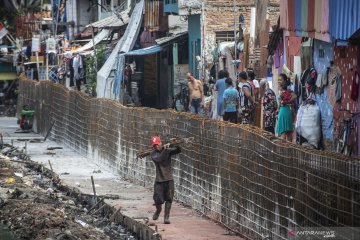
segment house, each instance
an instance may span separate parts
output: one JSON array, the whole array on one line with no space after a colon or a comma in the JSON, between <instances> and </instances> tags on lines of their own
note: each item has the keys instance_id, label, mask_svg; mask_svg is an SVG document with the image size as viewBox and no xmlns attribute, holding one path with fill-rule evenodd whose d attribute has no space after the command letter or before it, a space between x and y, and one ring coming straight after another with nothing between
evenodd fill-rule
<instances>
[{"instance_id":1,"label":"house","mask_svg":"<svg viewBox=\"0 0 360 240\"><path fill-rule=\"evenodd\" d=\"M341 110L344 109L354 112L359 111L360 102L358 97L353 96L352 92L359 94L359 89L353 89L353 82L359 71L359 65L360 51L356 40L356 32L360 27L360 16L359 18L360 5L358 1L354 0L326 0L312 1L304 5L302 1L295 1L283 0L280 5L281 11L280 26L285 33L279 39L278 44L274 52L273 81L276 86L276 76L283 70L285 65L300 78L305 70L312 67L316 70L317 76L326 75L328 71L334 69L337 73L341 75L341 80L331 81L317 85L318 90L316 95L316 99L321 111L322 124L323 142L325 149L335 150L336 141L341 136L341 132L343 125L343 121L348 115ZM356 126L353 142L353 150L358 153L360 148L359 141L359 131ZM341 92L336 87L337 81L342 81L337 85L341 86ZM335 98L336 92L340 98Z\"/></svg>"},{"instance_id":2,"label":"house","mask_svg":"<svg viewBox=\"0 0 360 240\"><path fill-rule=\"evenodd\" d=\"M117 59L112 70L107 72L100 70L98 74L98 83L97 96L101 97L117 99L126 105L126 96L131 97L136 105L159 108L163 109L171 107L172 101L174 94L175 82L182 80L187 71L188 61L187 48L188 50L187 37L187 22L180 18L180 16L164 14L164 8L165 4L161 1L147 1L143 1L144 15L131 15L129 25L126 30L123 37L129 44L123 44L122 48L113 50L114 55ZM136 29L129 27L132 22L142 22ZM132 65L132 74L128 77L128 66ZM132 34L133 39L129 41L128 34ZM141 4L141 1L136 4Z\"/></svg>"}]
</instances>

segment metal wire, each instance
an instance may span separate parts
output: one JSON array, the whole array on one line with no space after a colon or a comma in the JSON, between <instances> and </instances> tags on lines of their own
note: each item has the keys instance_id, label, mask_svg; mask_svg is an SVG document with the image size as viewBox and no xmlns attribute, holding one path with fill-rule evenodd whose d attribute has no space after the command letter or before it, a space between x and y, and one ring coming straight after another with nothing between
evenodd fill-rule
<instances>
[{"instance_id":1,"label":"metal wire","mask_svg":"<svg viewBox=\"0 0 360 240\"><path fill-rule=\"evenodd\" d=\"M173 158L173 168L176 191L175 195L178 200L234 231L250 239L288 239L288 232L294 228L315 227L360 227L360 174L359 159L346 157L334 153L306 148L279 140L254 127L237 125L206 119L187 113L179 113L169 110L157 110L145 108L127 108L114 101L106 99L94 99L76 91L69 91L63 86L46 81L36 82L24 79L20 80L19 109L24 104L30 104L36 111L35 124L39 133L45 134L54 121L51 138L94 160L118 173L123 177L148 187L152 186L155 174L154 164L148 159L136 159L136 152L148 148L151 136L156 134L166 139L174 137L195 137L195 143L183 146L183 153Z\"/></svg>"}]
</instances>

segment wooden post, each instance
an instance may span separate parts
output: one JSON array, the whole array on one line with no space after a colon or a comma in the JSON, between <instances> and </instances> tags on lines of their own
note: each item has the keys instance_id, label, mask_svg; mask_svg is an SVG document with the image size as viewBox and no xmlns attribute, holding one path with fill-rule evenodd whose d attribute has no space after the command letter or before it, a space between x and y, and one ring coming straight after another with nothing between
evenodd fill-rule
<instances>
[{"instance_id":1,"label":"wooden post","mask_svg":"<svg viewBox=\"0 0 360 240\"><path fill-rule=\"evenodd\" d=\"M94 181L93 176L91 176L91 179L93 191L95 204L97 203L96 196L96 191Z\"/></svg>"},{"instance_id":2,"label":"wooden post","mask_svg":"<svg viewBox=\"0 0 360 240\"><path fill-rule=\"evenodd\" d=\"M38 79L37 79L39 82L40 78L40 69L39 58L38 51L35 52L36 58L37 67L38 75Z\"/></svg>"},{"instance_id":3,"label":"wooden post","mask_svg":"<svg viewBox=\"0 0 360 240\"><path fill-rule=\"evenodd\" d=\"M48 52L46 52L46 67L45 72L46 70L46 79L44 80L49 80L48 73Z\"/></svg>"},{"instance_id":4,"label":"wooden post","mask_svg":"<svg viewBox=\"0 0 360 240\"><path fill-rule=\"evenodd\" d=\"M52 165L49 159L48 161L50 168L51 171L54 172L52 166Z\"/></svg>"}]
</instances>

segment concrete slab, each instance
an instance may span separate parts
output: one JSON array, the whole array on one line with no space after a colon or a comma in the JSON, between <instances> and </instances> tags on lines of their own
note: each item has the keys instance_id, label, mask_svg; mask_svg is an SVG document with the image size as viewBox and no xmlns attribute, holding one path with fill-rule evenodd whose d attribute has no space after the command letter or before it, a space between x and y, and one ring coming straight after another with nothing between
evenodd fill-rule
<instances>
[{"instance_id":1,"label":"concrete slab","mask_svg":"<svg viewBox=\"0 0 360 240\"><path fill-rule=\"evenodd\" d=\"M61 181L71 187L76 187L84 193L92 194L91 176L94 177L97 195L117 197L117 199L109 200L105 201L115 207L121 207L121 214L134 218L139 218L139 222L143 218L152 218L152 214L154 210L152 196L152 189L146 188L133 184L122 179L113 173L95 164L91 160L81 156L68 148L61 146L64 149L46 150L50 147L60 147L55 142L48 140L45 142L33 143L27 142L27 152L33 161L41 163L48 168L50 160L53 170L60 175ZM167 225L163 224L163 213L158 220L154 222L157 226L163 240L228 240L241 239L240 237L228 235L228 231L221 226L211 221L200 216L197 212L185 207L178 203L174 203L171 212L171 224ZM15 132L18 128L15 118L0 118L0 129L3 134L5 143L9 143L13 138L15 146L24 147L26 142L17 140L17 136ZM34 139L43 137L33 133L21 134L24 139Z\"/></svg>"}]
</instances>

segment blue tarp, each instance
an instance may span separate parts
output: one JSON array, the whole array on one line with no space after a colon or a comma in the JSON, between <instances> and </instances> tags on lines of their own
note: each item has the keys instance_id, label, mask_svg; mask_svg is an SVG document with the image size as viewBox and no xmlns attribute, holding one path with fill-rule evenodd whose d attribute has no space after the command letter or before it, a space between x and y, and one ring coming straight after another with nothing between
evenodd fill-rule
<instances>
[{"instance_id":1,"label":"blue tarp","mask_svg":"<svg viewBox=\"0 0 360 240\"><path fill-rule=\"evenodd\" d=\"M160 45L155 45L153 46L141 49L131 51L126 53L125 55L128 56L134 56L149 55L157 53L161 51L162 49Z\"/></svg>"}]
</instances>

